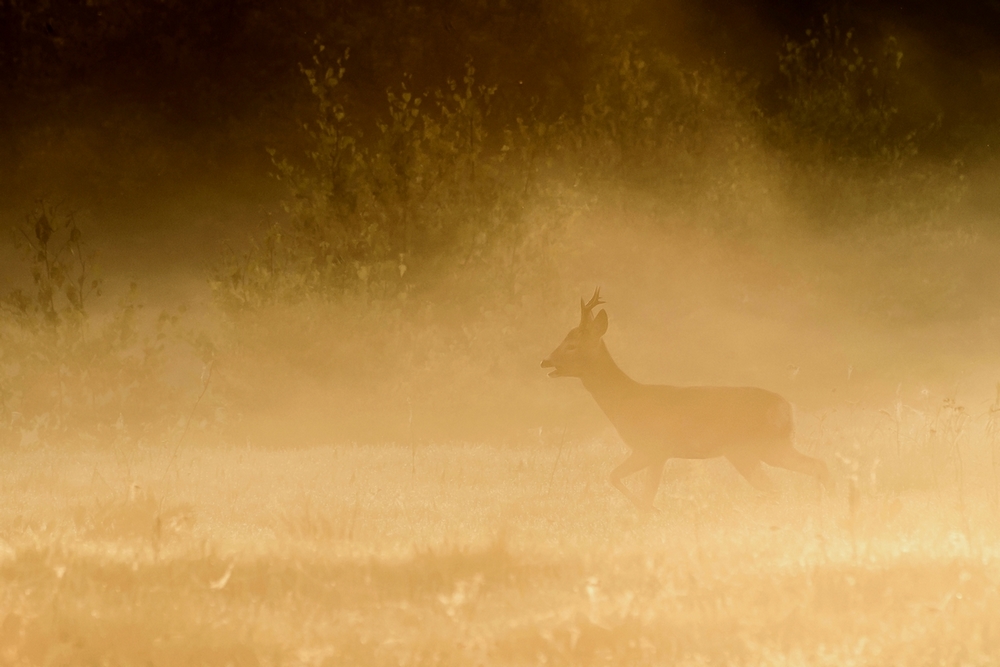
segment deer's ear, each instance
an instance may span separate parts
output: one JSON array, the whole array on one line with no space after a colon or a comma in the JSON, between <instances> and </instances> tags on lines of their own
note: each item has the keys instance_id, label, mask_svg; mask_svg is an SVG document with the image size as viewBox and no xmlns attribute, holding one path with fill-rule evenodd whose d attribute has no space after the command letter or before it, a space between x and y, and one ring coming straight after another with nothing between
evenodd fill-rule
<instances>
[{"instance_id":1,"label":"deer's ear","mask_svg":"<svg viewBox=\"0 0 1000 667\"><path fill-rule=\"evenodd\" d=\"M608 326L608 317L606 311L602 309L594 318L589 327L588 333L595 338L600 338L606 333Z\"/></svg>"}]
</instances>

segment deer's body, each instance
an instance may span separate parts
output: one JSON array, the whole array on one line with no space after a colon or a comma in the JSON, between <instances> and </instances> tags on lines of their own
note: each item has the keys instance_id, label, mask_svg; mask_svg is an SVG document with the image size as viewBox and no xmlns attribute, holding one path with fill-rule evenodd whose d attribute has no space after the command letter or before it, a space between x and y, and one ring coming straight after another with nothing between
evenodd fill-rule
<instances>
[{"instance_id":1,"label":"deer's body","mask_svg":"<svg viewBox=\"0 0 1000 667\"><path fill-rule=\"evenodd\" d=\"M760 388L711 386L687 387L642 384L629 378L615 363L601 338L607 328L607 315L603 310L593 317L590 312L599 302L599 293L587 304L581 303L581 325L571 331L563 342L541 366L554 369L550 375L579 377L631 451L631 455L611 473L611 483L642 510L651 509L665 462L670 458L701 459L726 457L755 488L767 487L760 470L760 462L813 476L826 486L829 475L824 462L798 452L793 445L793 419L791 405L782 396ZM637 497L620 482L625 476L647 469L647 486L642 498Z\"/></svg>"},{"instance_id":2,"label":"deer's body","mask_svg":"<svg viewBox=\"0 0 1000 667\"><path fill-rule=\"evenodd\" d=\"M748 387L719 387L715 386L683 387L641 384L629 378L615 366L619 376L610 382L606 376L583 376L583 383L626 443L634 450L663 455L667 458L701 459L722 456L731 450L752 449L756 445L779 440L790 440L792 432L791 406L782 397L766 390ZM608 362L614 364L609 355Z\"/></svg>"}]
</instances>

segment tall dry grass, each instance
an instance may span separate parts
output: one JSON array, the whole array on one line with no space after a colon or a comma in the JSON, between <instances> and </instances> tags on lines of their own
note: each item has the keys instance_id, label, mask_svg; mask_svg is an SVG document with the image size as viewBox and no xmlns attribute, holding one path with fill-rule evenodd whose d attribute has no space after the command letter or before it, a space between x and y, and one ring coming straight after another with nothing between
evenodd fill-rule
<instances>
[{"instance_id":1,"label":"tall dry grass","mask_svg":"<svg viewBox=\"0 0 1000 667\"><path fill-rule=\"evenodd\" d=\"M292 452L191 447L173 459L151 447L69 454L52 449L2 454L3 507L0 511L0 654L6 664L233 665L661 664L682 665L989 665L1000 648L1000 541L994 427L987 417L958 415L952 403L930 414L907 408L898 417L876 413L800 415L800 445L833 465L838 490L825 498L810 480L772 469L779 493L761 497L722 461L671 463L655 516L641 520L607 484L605 474L624 452L615 441L548 434L505 448L473 444L423 447L334 445Z\"/></svg>"}]
</instances>

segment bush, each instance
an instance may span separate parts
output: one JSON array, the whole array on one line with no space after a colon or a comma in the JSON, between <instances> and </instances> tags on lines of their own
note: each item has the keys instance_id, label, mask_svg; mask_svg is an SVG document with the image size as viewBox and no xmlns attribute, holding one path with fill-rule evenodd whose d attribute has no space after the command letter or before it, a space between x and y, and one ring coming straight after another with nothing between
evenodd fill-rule
<instances>
[{"instance_id":1,"label":"bush","mask_svg":"<svg viewBox=\"0 0 1000 667\"><path fill-rule=\"evenodd\" d=\"M15 232L31 285L12 290L0 299L0 443L27 445L37 442L54 442L67 438L103 441L156 434L155 429L176 418L181 391L166 380L167 346L178 341L178 314L161 313L147 332L139 318L143 305L137 301L137 286L133 282L116 306L96 317L92 306L103 294L103 281L72 214L63 215L45 204L39 206Z\"/></svg>"},{"instance_id":2,"label":"bush","mask_svg":"<svg viewBox=\"0 0 1000 667\"><path fill-rule=\"evenodd\" d=\"M376 122L376 137L364 144L360 130L352 124L337 96L348 54L327 66L321 59L321 46L311 68L302 68L317 102L317 118L307 125L312 144L306 167L273 153L278 177L289 185L289 199L284 203L290 224L273 227L241 258L230 257L213 283L227 308L251 305L275 298L287 299L309 293L362 289L379 298L403 298L415 283L436 273L453 260L476 261L488 247L519 235L525 199L531 197L533 185L530 169L511 163L521 156L511 142L526 132L525 128L492 138L485 125L495 88L475 84L475 68L468 62L462 81L448 80L444 87L418 96L403 86L387 92L387 114Z\"/></svg>"},{"instance_id":3,"label":"bush","mask_svg":"<svg viewBox=\"0 0 1000 667\"><path fill-rule=\"evenodd\" d=\"M927 223L956 204L965 191L960 160L943 163L920 160L919 147L940 127L941 117L926 126L908 125L901 120L898 100L904 56L895 38L889 35L876 50L858 43L854 29L846 29L825 13L820 29L807 31L803 42L787 38L778 61L782 79L781 110L769 119L766 131L773 145L781 150L789 162L787 190L811 221L830 228L862 224L872 227L913 227Z\"/></svg>"},{"instance_id":4,"label":"bush","mask_svg":"<svg viewBox=\"0 0 1000 667\"><path fill-rule=\"evenodd\" d=\"M899 112L894 98L899 87L899 72L904 58L893 36L885 39L880 55L873 57L862 51L852 29L843 29L825 14L820 30L806 30L806 41L786 39L783 52L779 53L779 71L784 80L785 88L782 98L785 107L778 117L784 131L779 141L794 142L796 150L807 155L841 158L878 158L897 160L917 154L915 130L896 127L895 122Z\"/></svg>"}]
</instances>

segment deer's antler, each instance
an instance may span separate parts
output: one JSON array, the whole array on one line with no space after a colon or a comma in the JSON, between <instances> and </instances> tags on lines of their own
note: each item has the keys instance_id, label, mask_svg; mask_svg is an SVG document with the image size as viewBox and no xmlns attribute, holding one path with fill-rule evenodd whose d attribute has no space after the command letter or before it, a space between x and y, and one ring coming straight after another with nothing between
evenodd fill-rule
<instances>
[{"instance_id":1,"label":"deer's antler","mask_svg":"<svg viewBox=\"0 0 1000 667\"><path fill-rule=\"evenodd\" d=\"M593 309L598 305L606 303L600 299L600 287L597 287L591 299L586 304L581 298L581 326L587 326L593 319Z\"/></svg>"}]
</instances>

